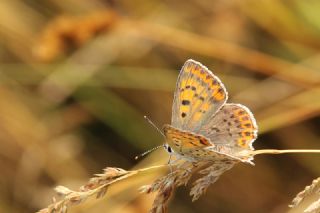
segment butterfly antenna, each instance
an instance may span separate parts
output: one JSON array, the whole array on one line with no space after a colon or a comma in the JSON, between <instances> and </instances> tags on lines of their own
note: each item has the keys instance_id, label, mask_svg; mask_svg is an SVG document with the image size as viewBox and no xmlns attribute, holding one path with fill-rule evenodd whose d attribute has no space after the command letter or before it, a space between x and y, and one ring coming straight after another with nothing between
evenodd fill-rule
<instances>
[{"instance_id":1,"label":"butterfly antenna","mask_svg":"<svg viewBox=\"0 0 320 213\"><path fill-rule=\"evenodd\" d=\"M155 150L164 146L165 145L160 145L158 146L153 148L149 150L148 150L141 154L136 156L135 159L136 161L139 157L140 158L146 155Z\"/></svg>"},{"instance_id":2,"label":"butterfly antenna","mask_svg":"<svg viewBox=\"0 0 320 213\"><path fill-rule=\"evenodd\" d=\"M144 116L144 117L148 123L152 125L165 139L165 136L163 132L146 116Z\"/></svg>"},{"instance_id":3,"label":"butterfly antenna","mask_svg":"<svg viewBox=\"0 0 320 213\"><path fill-rule=\"evenodd\" d=\"M135 158L137 161L137 159L142 157L157 149L161 147L162 147L166 146L163 144L161 145L160 145L149 150L148 150L141 154L136 156ZM165 138L165 136L163 132L146 116L144 116L144 119L146 119L146 121L150 124Z\"/></svg>"}]
</instances>

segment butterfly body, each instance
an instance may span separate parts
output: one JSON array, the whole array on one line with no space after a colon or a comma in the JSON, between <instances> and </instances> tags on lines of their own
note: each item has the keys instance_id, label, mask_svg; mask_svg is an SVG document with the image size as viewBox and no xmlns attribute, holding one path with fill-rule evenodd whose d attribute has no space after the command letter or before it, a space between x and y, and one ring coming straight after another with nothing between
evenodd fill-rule
<instances>
[{"instance_id":1,"label":"butterfly body","mask_svg":"<svg viewBox=\"0 0 320 213\"><path fill-rule=\"evenodd\" d=\"M241 159L235 156L228 155L229 150L222 146L216 145L210 142L210 140L203 136L195 134L191 132L180 130L175 128L167 124L163 126L163 130L167 140L167 143L172 151L177 155L187 160L196 162L199 161L217 161L221 160L222 162L233 161L242 161Z\"/></svg>"},{"instance_id":2,"label":"butterfly body","mask_svg":"<svg viewBox=\"0 0 320 213\"><path fill-rule=\"evenodd\" d=\"M254 117L248 108L240 104L233 104L226 103L228 95L225 87L218 77L213 74L208 68L193 60L189 59L185 63L180 72L177 82L174 98L172 113L172 124L163 126L163 130L168 144L175 154L182 158L194 161L204 160L205 161L246 162L251 163L251 158L243 157L240 153L246 150L253 150L252 144L257 136L257 126Z\"/></svg>"}]
</instances>

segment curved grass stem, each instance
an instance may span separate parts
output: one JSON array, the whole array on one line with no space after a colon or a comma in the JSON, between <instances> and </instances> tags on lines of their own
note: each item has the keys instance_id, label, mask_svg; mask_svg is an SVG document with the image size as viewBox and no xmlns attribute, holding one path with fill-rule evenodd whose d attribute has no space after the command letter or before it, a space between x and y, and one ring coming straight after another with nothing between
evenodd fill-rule
<instances>
[{"instance_id":1,"label":"curved grass stem","mask_svg":"<svg viewBox=\"0 0 320 213\"><path fill-rule=\"evenodd\" d=\"M266 154L280 154L297 153L316 153L320 154L320 150L316 149L298 149L284 150L268 149L264 149L260 150L255 150L250 152L250 155L255 156L255 155Z\"/></svg>"}]
</instances>

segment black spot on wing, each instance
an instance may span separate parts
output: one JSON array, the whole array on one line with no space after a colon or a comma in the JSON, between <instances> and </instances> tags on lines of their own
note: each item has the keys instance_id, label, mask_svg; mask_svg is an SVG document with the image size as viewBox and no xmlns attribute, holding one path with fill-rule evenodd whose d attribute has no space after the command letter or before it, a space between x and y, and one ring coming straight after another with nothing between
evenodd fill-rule
<instances>
[{"instance_id":1,"label":"black spot on wing","mask_svg":"<svg viewBox=\"0 0 320 213\"><path fill-rule=\"evenodd\" d=\"M247 124L244 124L244 126L249 128L253 126L249 123L245 123Z\"/></svg>"},{"instance_id":2,"label":"black spot on wing","mask_svg":"<svg viewBox=\"0 0 320 213\"><path fill-rule=\"evenodd\" d=\"M199 142L203 145L207 145L207 141L206 141L203 139L199 139Z\"/></svg>"},{"instance_id":3,"label":"black spot on wing","mask_svg":"<svg viewBox=\"0 0 320 213\"><path fill-rule=\"evenodd\" d=\"M182 100L182 105L190 105L190 101L188 100Z\"/></svg>"},{"instance_id":4,"label":"black spot on wing","mask_svg":"<svg viewBox=\"0 0 320 213\"><path fill-rule=\"evenodd\" d=\"M211 130L217 132L221 132L219 131L221 130L216 127L211 127Z\"/></svg>"}]
</instances>

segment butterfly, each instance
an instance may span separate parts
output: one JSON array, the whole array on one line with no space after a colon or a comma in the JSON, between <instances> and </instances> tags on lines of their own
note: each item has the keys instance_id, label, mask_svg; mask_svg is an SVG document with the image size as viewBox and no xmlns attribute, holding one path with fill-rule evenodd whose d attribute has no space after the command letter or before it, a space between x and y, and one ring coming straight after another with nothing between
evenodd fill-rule
<instances>
[{"instance_id":1,"label":"butterfly","mask_svg":"<svg viewBox=\"0 0 320 213\"><path fill-rule=\"evenodd\" d=\"M207 67L196 61L189 59L184 64L179 74L174 95L172 110L172 118L171 125L165 123L163 130L166 140L166 146L168 151L173 153L179 158L194 161L203 161L224 162L231 165L235 162L241 162L252 163L252 157L243 155L243 151L248 151L253 150L252 144L257 137L258 128L254 116L248 108L240 104L227 103L228 95L227 91L221 80L210 71Z\"/></svg>"}]
</instances>

